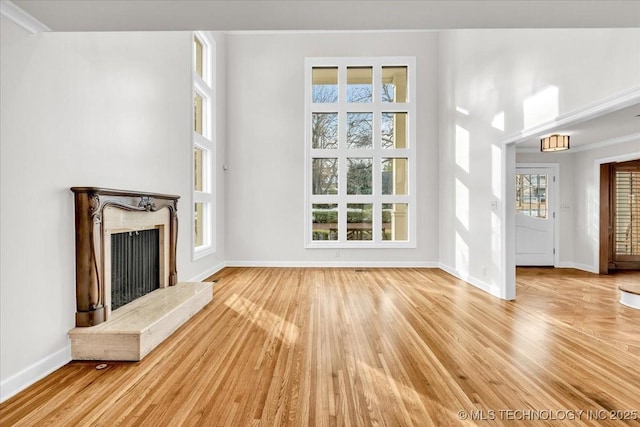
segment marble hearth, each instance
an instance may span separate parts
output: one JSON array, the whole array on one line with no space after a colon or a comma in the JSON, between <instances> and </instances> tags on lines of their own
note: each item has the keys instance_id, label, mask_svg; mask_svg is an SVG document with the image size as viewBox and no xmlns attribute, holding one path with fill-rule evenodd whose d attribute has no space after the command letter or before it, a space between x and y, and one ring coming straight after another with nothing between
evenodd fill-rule
<instances>
[{"instance_id":1,"label":"marble hearth","mask_svg":"<svg viewBox=\"0 0 640 427\"><path fill-rule=\"evenodd\" d=\"M73 360L135 361L139 361L183 324L196 314L212 300L212 282L194 283L185 282L169 287L156 290L112 312L110 320L93 327L77 327L68 332L71 339L72 356Z\"/></svg>"}]
</instances>

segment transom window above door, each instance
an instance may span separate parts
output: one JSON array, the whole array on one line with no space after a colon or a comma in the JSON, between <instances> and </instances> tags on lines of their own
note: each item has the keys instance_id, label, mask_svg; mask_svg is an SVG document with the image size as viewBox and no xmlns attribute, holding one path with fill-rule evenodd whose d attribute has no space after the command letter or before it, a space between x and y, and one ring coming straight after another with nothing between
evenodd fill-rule
<instances>
[{"instance_id":1,"label":"transom window above door","mask_svg":"<svg viewBox=\"0 0 640 427\"><path fill-rule=\"evenodd\" d=\"M416 200L415 159L416 144L415 125L415 58L376 57L372 58L306 58L305 133L305 243L307 247L415 247Z\"/></svg>"}]
</instances>

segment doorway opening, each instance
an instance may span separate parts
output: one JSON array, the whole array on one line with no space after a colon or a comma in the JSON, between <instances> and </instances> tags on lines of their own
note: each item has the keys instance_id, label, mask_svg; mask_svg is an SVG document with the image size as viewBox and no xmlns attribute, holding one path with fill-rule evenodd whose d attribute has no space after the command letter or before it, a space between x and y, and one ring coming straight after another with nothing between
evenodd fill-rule
<instances>
[{"instance_id":1,"label":"doorway opening","mask_svg":"<svg viewBox=\"0 0 640 427\"><path fill-rule=\"evenodd\" d=\"M600 274L607 274L616 270L640 270L640 158L636 160L606 163L600 164L600 233L599 268Z\"/></svg>"}]
</instances>

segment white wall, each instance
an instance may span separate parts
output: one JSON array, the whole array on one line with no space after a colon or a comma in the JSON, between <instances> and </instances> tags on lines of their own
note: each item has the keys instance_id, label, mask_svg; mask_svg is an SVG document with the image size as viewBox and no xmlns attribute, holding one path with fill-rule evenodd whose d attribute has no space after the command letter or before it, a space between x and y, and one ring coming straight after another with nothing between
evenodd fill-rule
<instances>
[{"instance_id":1,"label":"white wall","mask_svg":"<svg viewBox=\"0 0 640 427\"><path fill-rule=\"evenodd\" d=\"M574 153L574 197L576 208L576 220L574 228L575 264L593 272L598 272L599 266L598 252L599 248L599 164L612 161L640 159L640 140L636 140L611 146Z\"/></svg>"},{"instance_id":2,"label":"white wall","mask_svg":"<svg viewBox=\"0 0 640 427\"><path fill-rule=\"evenodd\" d=\"M437 262L438 223L437 200L438 189L437 160L437 33L427 32L406 33L288 34L231 34L227 35L228 49L228 157L229 169L227 173L227 255L230 263L238 265L320 265L337 264L362 265L375 262L397 265L423 265ZM418 227L417 249L340 249L338 258L336 249L304 249L304 58L315 56L415 56L417 61L417 79Z\"/></svg>"},{"instance_id":3,"label":"white wall","mask_svg":"<svg viewBox=\"0 0 640 427\"><path fill-rule=\"evenodd\" d=\"M445 268L498 295L503 288L502 265L500 202L502 141L508 136L593 104L640 84L640 29L579 29L575 30L468 30L444 31L440 35L440 260ZM499 127L495 117L504 113L504 125ZM492 202L497 202L498 210L492 210ZM465 158L472 159L467 168ZM460 112L457 107L469 113Z\"/></svg>"},{"instance_id":4,"label":"white wall","mask_svg":"<svg viewBox=\"0 0 640 427\"><path fill-rule=\"evenodd\" d=\"M50 33L30 35L2 17L1 50L1 223L0 342L0 371L2 399L68 361L70 357L67 333L74 325L75 301L74 206L70 186L95 186L182 195L178 208L180 226L177 260L179 280L188 280L204 273L219 259L224 259L223 252L194 263L191 259L191 62L191 38L188 32L112 33ZM225 198L221 182L219 198ZM223 125L218 136L224 140ZM218 220L224 221L223 211Z\"/></svg>"}]
</instances>

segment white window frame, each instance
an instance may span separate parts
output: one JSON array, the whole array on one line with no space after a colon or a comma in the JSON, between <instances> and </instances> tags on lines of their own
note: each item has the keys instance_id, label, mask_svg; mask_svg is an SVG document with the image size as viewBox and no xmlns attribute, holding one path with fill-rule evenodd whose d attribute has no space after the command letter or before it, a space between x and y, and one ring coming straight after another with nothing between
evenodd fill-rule
<instances>
[{"instance_id":1,"label":"white window frame","mask_svg":"<svg viewBox=\"0 0 640 427\"><path fill-rule=\"evenodd\" d=\"M305 248L416 248L417 207L416 134L416 72L415 57L315 57L305 59L305 131L304 220ZM347 112L373 112L373 149L369 150L348 149L343 137L346 133L345 117ZM373 157L372 186L372 195L346 195L346 159L354 157ZM408 158L408 195L382 195L381 172L381 162L382 158ZM337 195L312 195L312 158L338 158L338 181L340 190ZM382 240L382 225L381 206L389 203L404 203L408 204L407 241ZM407 113L408 126L407 149L383 149L381 145L381 114L397 112ZM339 147L335 149L312 149L312 114L324 112L338 114ZM406 66L408 74L407 101L402 103L389 103L381 101L382 66ZM312 71L313 67L338 67L338 103L312 103ZM373 67L372 96L372 103L346 103L347 83L347 67L369 67ZM373 204L372 223L372 240L347 240L347 203ZM312 240L313 228L312 204L337 204L339 213L338 222L338 240Z\"/></svg>"},{"instance_id":2,"label":"white window frame","mask_svg":"<svg viewBox=\"0 0 640 427\"><path fill-rule=\"evenodd\" d=\"M192 202L189 208L191 212L191 236L192 260L196 260L216 252L215 225L215 167L216 163L215 112L215 68L216 50L215 41L209 32L198 31L192 33L191 44L192 83L191 100L191 106L193 103L194 93L198 93L202 98L203 102L202 135L196 132L193 125L195 119L193 106L191 108L191 129L192 135L191 156L191 172ZM202 191L195 191L195 179L194 152L196 148L202 150L203 160L203 186ZM195 232L195 203L203 203L203 244L196 247ZM197 72L195 68L195 38L202 44L202 78Z\"/></svg>"}]
</instances>

